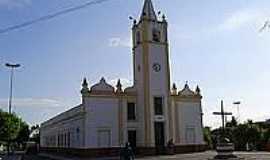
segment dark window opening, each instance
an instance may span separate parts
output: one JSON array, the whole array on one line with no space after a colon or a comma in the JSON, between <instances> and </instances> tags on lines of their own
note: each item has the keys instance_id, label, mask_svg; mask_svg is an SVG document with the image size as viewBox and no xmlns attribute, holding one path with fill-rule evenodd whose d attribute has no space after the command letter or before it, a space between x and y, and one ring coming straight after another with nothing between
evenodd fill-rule
<instances>
[{"instance_id":1,"label":"dark window opening","mask_svg":"<svg viewBox=\"0 0 270 160\"><path fill-rule=\"evenodd\" d=\"M128 103L127 106L128 120L136 120L136 114L135 103Z\"/></svg>"},{"instance_id":2,"label":"dark window opening","mask_svg":"<svg viewBox=\"0 0 270 160\"><path fill-rule=\"evenodd\" d=\"M160 42L160 35L161 35L160 31L159 31L156 29L154 29L153 32L153 41L158 42Z\"/></svg>"},{"instance_id":3,"label":"dark window opening","mask_svg":"<svg viewBox=\"0 0 270 160\"><path fill-rule=\"evenodd\" d=\"M141 68L139 64L138 66L138 72L142 71L141 70Z\"/></svg>"},{"instance_id":4,"label":"dark window opening","mask_svg":"<svg viewBox=\"0 0 270 160\"><path fill-rule=\"evenodd\" d=\"M68 135L64 134L64 145L66 148L67 144L67 136Z\"/></svg>"},{"instance_id":5,"label":"dark window opening","mask_svg":"<svg viewBox=\"0 0 270 160\"><path fill-rule=\"evenodd\" d=\"M67 146L70 147L71 136L69 135L71 135L69 131L68 133L67 138Z\"/></svg>"},{"instance_id":6,"label":"dark window opening","mask_svg":"<svg viewBox=\"0 0 270 160\"><path fill-rule=\"evenodd\" d=\"M162 97L156 97L155 96L154 101L155 115L163 115L163 101Z\"/></svg>"},{"instance_id":7,"label":"dark window opening","mask_svg":"<svg viewBox=\"0 0 270 160\"><path fill-rule=\"evenodd\" d=\"M57 145L59 148L60 146L60 135L58 133Z\"/></svg>"}]
</instances>

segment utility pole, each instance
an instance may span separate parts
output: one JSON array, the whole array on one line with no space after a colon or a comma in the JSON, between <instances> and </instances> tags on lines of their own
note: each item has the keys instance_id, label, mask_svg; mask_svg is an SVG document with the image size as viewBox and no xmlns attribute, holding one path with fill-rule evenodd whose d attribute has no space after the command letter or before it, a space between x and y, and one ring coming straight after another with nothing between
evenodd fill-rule
<instances>
[{"instance_id":1,"label":"utility pole","mask_svg":"<svg viewBox=\"0 0 270 160\"><path fill-rule=\"evenodd\" d=\"M13 88L13 83L14 71L15 69L20 67L22 65L18 64L14 64L6 63L5 66L10 69L10 87L9 102L8 106L9 120L8 118L9 124L10 124L11 119L10 119L12 111L11 108L12 110L12 104ZM10 128L12 127L8 126L8 144L7 148L8 150L8 154L10 154L10 139L11 141Z\"/></svg>"}]
</instances>

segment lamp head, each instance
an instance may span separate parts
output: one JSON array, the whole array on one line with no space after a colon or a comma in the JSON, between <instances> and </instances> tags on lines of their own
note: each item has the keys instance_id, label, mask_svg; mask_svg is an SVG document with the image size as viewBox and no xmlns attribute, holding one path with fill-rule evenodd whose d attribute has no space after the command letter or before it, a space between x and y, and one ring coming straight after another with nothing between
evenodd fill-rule
<instances>
[{"instance_id":1,"label":"lamp head","mask_svg":"<svg viewBox=\"0 0 270 160\"><path fill-rule=\"evenodd\" d=\"M235 102L232 104L239 105L242 103L239 101Z\"/></svg>"},{"instance_id":2,"label":"lamp head","mask_svg":"<svg viewBox=\"0 0 270 160\"><path fill-rule=\"evenodd\" d=\"M13 68L17 68L21 66L20 64L14 64L6 63L5 66L8 67Z\"/></svg>"}]
</instances>

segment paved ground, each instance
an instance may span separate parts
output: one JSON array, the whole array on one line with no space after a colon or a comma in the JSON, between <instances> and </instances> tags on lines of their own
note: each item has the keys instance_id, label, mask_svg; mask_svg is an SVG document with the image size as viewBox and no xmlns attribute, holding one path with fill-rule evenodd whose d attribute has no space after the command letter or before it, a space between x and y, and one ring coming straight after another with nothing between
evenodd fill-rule
<instances>
[{"instance_id":1,"label":"paved ground","mask_svg":"<svg viewBox=\"0 0 270 160\"><path fill-rule=\"evenodd\" d=\"M168 156L158 156L152 157L138 158L138 160L207 160L211 159L215 156L215 152L213 152L209 151L209 152L198 153L192 154L187 154ZM270 160L270 152L236 152L237 155L245 160ZM24 160L54 160L52 159L44 158L36 156L26 156ZM88 159L77 159L80 160L90 160ZM73 160L75 160L74 158Z\"/></svg>"},{"instance_id":2,"label":"paved ground","mask_svg":"<svg viewBox=\"0 0 270 160\"><path fill-rule=\"evenodd\" d=\"M21 155L12 155L8 156L4 156L3 155L2 160L21 160Z\"/></svg>"},{"instance_id":3,"label":"paved ground","mask_svg":"<svg viewBox=\"0 0 270 160\"><path fill-rule=\"evenodd\" d=\"M42 157L34 155L31 156L29 155L25 156L24 156L23 160L53 160L53 159Z\"/></svg>"},{"instance_id":4,"label":"paved ground","mask_svg":"<svg viewBox=\"0 0 270 160\"><path fill-rule=\"evenodd\" d=\"M152 157L141 158L140 160L208 160L213 158L216 154L215 152L210 151L206 152L193 154L186 154L170 156L166 156ZM270 153L268 152L236 152L235 154L239 157L244 159L245 160L270 160Z\"/></svg>"},{"instance_id":5,"label":"paved ground","mask_svg":"<svg viewBox=\"0 0 270 160\"><path fill-rule=\"evenodd\" d=\"M3 151L0 151L0 160L2 160L5 154Z\"/></svg>"}]
</instances>

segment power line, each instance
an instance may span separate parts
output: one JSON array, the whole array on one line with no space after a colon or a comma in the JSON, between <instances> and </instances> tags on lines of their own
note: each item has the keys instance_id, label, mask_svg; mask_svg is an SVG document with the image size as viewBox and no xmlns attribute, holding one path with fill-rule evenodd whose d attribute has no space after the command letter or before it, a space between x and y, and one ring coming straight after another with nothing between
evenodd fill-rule
<instances>
[{"instance_id":1,"label":"power line","mask_svg":"<svg viewBox=\"0 0 270 160\"><path fill-rule=\"evenodd\" d=\"M1 34L15 30L29 26L42 21L46 21L57 17L68 13L88 7L92 5L99 4L110 0L95 0L88 2L81 5L80 5L73 7L65 9L61 11L59 11L55 13L44 16L41 17L36 19L19 24L7 27L8 28L0 29L0 34Z\"/></svg>"},{"instance_id":2,"label":"power line","mask_svg":"<svg viewBox=\"0 0 270 160\"><path fill-rule=\"evenodd\" d=\"M270 21L268 19L264 24L264 25L259 31L259 32L263 32L264 30L268 28L269 30L270 26Z\"/></svg>"}]
</instances>

